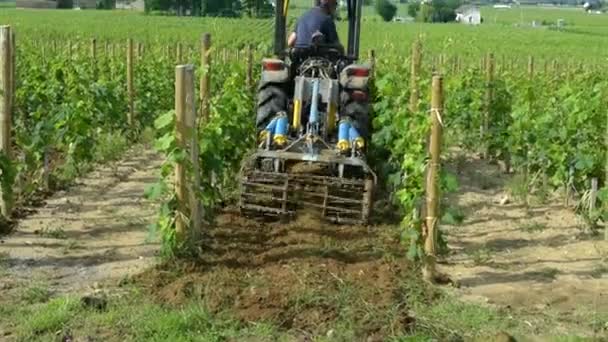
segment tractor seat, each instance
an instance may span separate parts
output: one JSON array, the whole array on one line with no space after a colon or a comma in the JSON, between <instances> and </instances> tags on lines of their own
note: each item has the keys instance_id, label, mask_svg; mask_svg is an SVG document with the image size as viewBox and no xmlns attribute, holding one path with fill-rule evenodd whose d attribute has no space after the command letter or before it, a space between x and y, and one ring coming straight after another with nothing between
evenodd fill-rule
<instances>
[{"instance_id":1,"label":"tractor seat","mask_svg":"<svg viewBox=\"0 0 608 342\"><path fill-rule=\"evenodd\" d=\"M338 60L344 57L343 53L334 45L326 45L321 45L306 47L298 47L292 48L289 52L290 59L294 60L298 60L302 61L312 57L321 57L326 58L332 60Z\"/></svg>"}]
</instances>

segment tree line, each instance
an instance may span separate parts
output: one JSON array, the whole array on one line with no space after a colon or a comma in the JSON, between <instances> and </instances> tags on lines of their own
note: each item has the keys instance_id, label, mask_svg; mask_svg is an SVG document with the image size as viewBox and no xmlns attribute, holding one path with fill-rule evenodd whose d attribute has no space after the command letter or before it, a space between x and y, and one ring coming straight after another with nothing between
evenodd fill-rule
<instances>
[{"instance_id":1,"label":"tree line","mask_svg":"<svg viewBox=\"0 0 608 342\"><path fill-rule=\"evenodd\" d=\"M274 11L272 4L267 0L145 0L145 11L149 13L156 12L170 13L179 15L200 16L211 16L234 17L248 16L249 17L269 17L273 15Z\"/></svg>"}]
</instances>

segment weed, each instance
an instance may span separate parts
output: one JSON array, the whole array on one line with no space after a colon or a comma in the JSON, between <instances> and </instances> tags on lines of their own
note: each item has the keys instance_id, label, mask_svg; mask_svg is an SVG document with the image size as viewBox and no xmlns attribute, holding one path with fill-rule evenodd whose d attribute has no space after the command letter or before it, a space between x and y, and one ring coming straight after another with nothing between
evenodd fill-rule
<instances>
[{"instance_id":1,"label":"weed","mask_svg":"<svg viewBox=\"0 0 608 342\"><path fill-rule=\"evenodd\" d=\"M0 252L0 265L7 263L9 259L10 255L8 252Z\"/></svg>"},{"instance_id":2,"label":"weed","mask_svg":"<svg viewBox=\"0 0 608 342\"><path fill-rule=\"evenodd\" d=\"M146 237L144 241L145 244L151 244L159 241L160 239L159 238L160 234L159 233L157 224L153 223L147 225L147 232Z\"/></svg>"},{"instance_id":3,"label":"weed","mask_svg":"<svg viewBox=\"0 0 608 342\"><path fill-rule=\"evenodd\" d=\"M476 265L482 265L487 264L490 260L491 262L492 256L491 251L487 248L483 247L472 251L471 253L467 253L471 258L475 266Z\"/></svg>"},{"instance_id":4,"label":"weed","mask_svg":"<svg viewBox=\"0 0 608 342\"><path fill-rule=\"evenodd\" d=\"M128 227L132 228L141 227L145 226L146 221L144 219L136 217L125 217L127 216L123 217L123 221L125 222L125 226Z\"/></svg>"},{"instance_id":5,"label":"weed","mask_svg":"<svg viewBox=\"0 0 608 342\"><path fill-rule=\"evenodd\" d=\"M546 224L542 223L534 222L528 222L523 224L518 228L521 230L525 232L530 233L540 232L546 229L547 228Z\"/></svg>"},{"instance_id":6,"label":"weed","mask_svg":"<svg viewBox=\"0 0 608 342\"><path fill-rule=\"evenodd\" d=\"M65 231L61 228L43 228L40 232L41 236L46 238L61 239L67 239L67 235Z\"/></svg>"},{"instance_id":7,"label":"weed","mask_svg":"<svg viewBox=\"0 0 608 342\"><path fill-rule=\"evenodd\" d=\"M10 256L8 252L0 252L0 277L2 277L6 275L8 266L9 256Z\"/></svg>"},{"instance_id":8,"label":"weed","mask_svg":"<svg viewBox=\"0 0 608 342\"><path fill-rule=\"evenodd\" d=\"M456 207L449 207L444 210L444 213L441 219L441 223L443 224L457 226L461 225L464 221L465 217L464 211L460 208Z\"/></svg>"},{"instance_id":9,"label":"weed","mask_svg":"<svg viewBox=\"0 0 608 342\"><path fill-rule=\"evenodd\" d=\"M63 254L67 254L73 250L82 249L83 247L80 243L79 241L73 239L69 239L64 246L63 245L62 252Z\"/></svg>"},{"instance_id":10,"label":"weed","mask_svg":"<svg viewBox=\"0 0 608 342\"><path fill-rule=\"evenodd\" d=\"M116 160L120 158L122 154L128 147L128 143L126 135L121 132L110 132L108 133L103 133L99 136L95 150L95 160L102 163Z\"/></svg>"},{"instance_id":11,"label":"weed","mask_svg":"<svg viewBox=\"0 0 608 342\"><path fill-rule=\"evenodd\" d=\"M46 302L50 299L51 293L48 288L42 285L33 285L22 290L20 297L21 300L29 304L42 303Z\"/></svg>"},{"instance_id":12,"label":"weed","mask_svg":"<svg viewBox=\"0 0 608 342\"><path fill-rule=\"evenodd\" d=\"M474 176L477 184L482 190L486 190L490 189L495 188L498 184L495 178L495 177L486 174L478 171L476 171Z\"/></svg>"},{"instance_id":13,"label":"weed","mask_svg":"<svg viewBox=\"0 0 608 342\"><path fill-rule=\"evenodd\" d=\"M512 196L521 202L527 203L529 194L529 184L526 176L522 174L517 174L510 179L507 184L507 187Z\"/></svg>"},{"instance_id":14,"label":"weed","mask_svg":"<svg viewBox=\"0 0 608 342\"><path fill-rule=\"evenodd\" d=\"M75 298L67 297L65 298L57 298L52 300L48 303L34 310L24 317L22 317L23 321L21 327L24 330L20 332L25 336L38 335L48 333L53 333L63 328L71 319L77 315L80 307L80 302Z\"/></svg>"},{"instance_id":15,"label":"weed","mask_svg":"<svg viewBox=\"0 0 608 342\"><path fill-rule=\"evenodd\" d=\"M108 205L109 206L105 206L101 209L106 213L111 214L116 214L114 213L118 212L118 208L114 206L110 206Z\"/></svg>"},{"instance_id":16,"label":"weed","mask_svg":"<svg viewBox=\"0 0 608 342\"><path fill-rule=\"evenodd\" d=\"M498 310L473 304L462 302L448 294L443 294L434 301L432 305L421 305L421 303L414 303L412 308L416 314L416 321L420 321L419 333L431 333L436 336L441 335L445 336L456 335L461 332L468 337L478 336L483 333L488 332L504 330L508 330L516 327L517 323L505 317Z\"/></svg>"},{"instance_id":17,"label":"weed","mask_svg":"<svg viewBox=\"0 0 608 342\"><path fill-rule=\"evenodd\" d=\"M598 264L594 266L590 273L591 278L598 279L603 277L603 275L608 274L608 265L604 264Z\"/></svg>"},{"instance_id":18,"label":"weed","mask_svg":"<svg viewBox=\"0 0 608 342\"><path fill-rule=\"evenodd\" d=\"M548 279L555 279L556 277L560 272L559 270L555 268L551 268L547 267L535 272L534 273L541 277Z\"/></svg>"},{"instance_id":19,"label":"weed","mask_svg":"<svg viewBox=\"0 0 608 342\"><path fill-rule=\"evenodd\" d=\"M153 146L153 144L156 138L156 133L154 129L150 127L147 127L142 130L141 135L141 142L146 146Z\"/></svg>"},{"instance_id":20,"label":"weed","mask_svg":"<svg viewBox=\"0 0 608 342\"><path fill-rule=\"evenodd\" d=\"M333 256L337 254L348 253L347 247L343 244L341 244L338 240L328 237L321 237L319 245L319 249L314 253L321 257L329 257Z\"/></svg>"},{"instance_id":21,"label":"weed","mask_svg":"<svg viewBox=\"0 0 608 342\"><path fill-rule=\"evenodd\" d=\"M71 182L80 175L82 170L87 170L90 166L84 160L78 163L71 158L69 158L57 168L57 174L55 182L57 187L59 188L63 187Z\"/></svg>"},{"instance_id":22,"label":"weed","mask_svg":"<svg viewBox=\"0 0 608 342\"><path fill-rule=\"evenodd\" d=\"M469 161L467 155L463 153L459 153L454 157L453 162L457 173L460 174L464 171Z\"/></svg>"}]
</instances>

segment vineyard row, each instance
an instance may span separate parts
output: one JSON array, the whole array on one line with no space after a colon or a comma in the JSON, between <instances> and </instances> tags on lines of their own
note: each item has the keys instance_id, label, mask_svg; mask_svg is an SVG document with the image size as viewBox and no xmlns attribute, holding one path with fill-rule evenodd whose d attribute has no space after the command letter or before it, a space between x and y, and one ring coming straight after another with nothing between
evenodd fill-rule
<instances>
[{"instance_id":1,"label":"vineyard row","mask_svg":"<svg viewBox=\"0 0 608 342\"><path fill-rule=\"evenodd\" d=\"M464 58L456 55L427 58L418 41L411 56L403 57L389 47L380 52L375 62L374 116L371 160L390 196L389 200L401 211L404 227L414 240L419 240L421 221L417 211L424 199L424 178L428 157L426 142L430 125L430 82L433 71L444 73L445 112L441 119L445 135L443 143L444 163L455 148L503 162L507 171L522 179L520 192L527 203L529 194L540 194L549 190L563 189L564 194L594 226L605 220L607 164L608 78L604 69L590 65L571 65L527 59L515 60L496 58L491 54L480 60ZM176 145L174 126L175 65L186 63L200 65L201 48L177 43L173 45L138 44L132 40L119 44L88 39L69 41L43 41L17 36L13 79L4 78L3 89L14 89L10 106L4 122L10 122L10 143L1 166L3 194L14 194L12 201L24 202L39 190L51 190L81 174L90 163L116 157L126 146L139 139L153 126L157 149L164 151L171 163L184 158ZM252 80L257 78L257 62L266 51L245 49L237 51L211 48L205 55L209 61L220 61L197 69L197 76L209 76L207 115L197 137L201 183L199 196L204 208L204 220L211 220L214 205L230 199L236 188L235 180L242 157L254 144ZM172 190L162 181L150 190L150 194L170 199L163 208L165 214L174 211ZM443 171L441 183L444 192L454 189L453 177ZM159 227L173 227L175 221L164 214L165 220ZM173 173L168 165L162 169L165 179ZM421 252L418 244L412 244L411 255ZM9 65L7 57L1 57L2 65Z\"/></svg>"}]
</instances>

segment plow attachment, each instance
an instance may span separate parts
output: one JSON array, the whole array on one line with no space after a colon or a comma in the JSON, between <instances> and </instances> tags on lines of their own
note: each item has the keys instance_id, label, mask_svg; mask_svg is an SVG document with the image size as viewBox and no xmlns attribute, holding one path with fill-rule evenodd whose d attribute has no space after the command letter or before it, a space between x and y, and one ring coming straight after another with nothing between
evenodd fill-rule
<instances>
[{"instance_id":1,"label":"plow attachment","mask_svg":"<svg viewBox=\"0 0 608 342\"><path fill-rule=\"evenodd\" d=\"M266 153L256 154L242 170L241 175L240 209L244 215L258 217L262 216L287 217L292 217L299 211L316 212L329 221L337 223L352 224L367 224L370 215L372 203L372 196L375 180L374 175L363 172L354 172L361 177L345 177L344 167L359 169L368 168L358 159L343 158L349 165L331 163L329 159L324 162L322 157L313 162L302 160L306 158L299 154L283 155L281 159L265 158L264 154L272 154L281 152L266 151Z\"/></svg>"}]
</instances>

